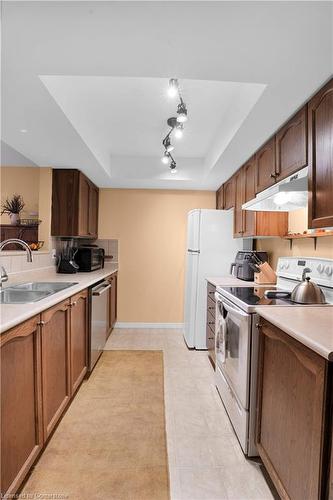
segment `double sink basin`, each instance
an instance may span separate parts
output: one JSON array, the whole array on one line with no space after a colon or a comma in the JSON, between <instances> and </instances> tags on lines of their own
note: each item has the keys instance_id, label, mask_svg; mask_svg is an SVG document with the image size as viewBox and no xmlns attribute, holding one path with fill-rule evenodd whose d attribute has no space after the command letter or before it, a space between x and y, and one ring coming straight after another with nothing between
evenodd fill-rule
<instances>
[{"instance_id":1,"label":"double sink basin","mask_svg":"<svg viewBox=\"0 0 333 500\"><path fill-rule=\"evenodd\" d=\"M0 303L5 304L15 304L34 303L56 293L77 284L76 282L31 282L5 287L0 292Z\"/></svg>"}]
</instances>

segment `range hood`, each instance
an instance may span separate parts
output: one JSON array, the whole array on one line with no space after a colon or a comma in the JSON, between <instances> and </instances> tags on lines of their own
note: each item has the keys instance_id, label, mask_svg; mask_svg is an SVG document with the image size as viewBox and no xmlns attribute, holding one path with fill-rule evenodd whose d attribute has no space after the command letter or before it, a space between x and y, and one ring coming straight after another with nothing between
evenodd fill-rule
<instances>
[{"instance_id":1,"label":"range hood","mask_svg":"<svg viewBox=\"0 0 333 500\"><path fill-rule=\"evenodd\" d=\"M298 172L286 178L267 189L257 194L254 199L242 205L242 209L257 211L279 211L288 212L306 207L308 202L308 166Z\"/></svg>"}]
</instances>

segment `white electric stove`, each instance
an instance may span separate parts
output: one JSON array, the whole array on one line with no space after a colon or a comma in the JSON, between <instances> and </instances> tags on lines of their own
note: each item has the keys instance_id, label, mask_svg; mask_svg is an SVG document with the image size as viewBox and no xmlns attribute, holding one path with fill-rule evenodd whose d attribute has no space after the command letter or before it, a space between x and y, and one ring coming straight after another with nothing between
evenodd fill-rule
<instances>
[{"instance_id":1,"label":"white electric stove","mask_svg":"<svg viewBox=\"0 0 333 500\"><path fill-rule=\"evenodd\" d=\"M216 385L244 453L249 456L256 456L257 452L254 439L255 423L258 347L259 338L257 325L258 319L256 312L256 306L265 306L308 307L308 305L302 305L294 303L287 299L269 299L265 297L265 290L292 291L301 280L303 270L307 268L312 269L308 276L321 287L325 296L326 304L319 304L318 307L333 307L333 260L327 259L295 257L283 257L278 260L277 271L277 286L258 285L258 286L217 287L215 296L216 300L216 330L215 334L216 374Z\"/></svg>"}]
</instances>

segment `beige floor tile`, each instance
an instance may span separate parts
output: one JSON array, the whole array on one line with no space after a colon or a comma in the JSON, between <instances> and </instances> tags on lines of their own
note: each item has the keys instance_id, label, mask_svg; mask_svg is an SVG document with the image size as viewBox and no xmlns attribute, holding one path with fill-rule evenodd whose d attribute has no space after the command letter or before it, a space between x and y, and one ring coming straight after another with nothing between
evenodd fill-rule
<instances>
[{"instance_id":1,"label":"beige floor tile","mask_svg":"<svg viewBox=\"0 0 333 500\"><path fill-rule=\"evenodd\" d=\"M228 500L227 493L223 480L223 470L218 468L198 467L200 468L184 468L178 470L181 496L181 500Z\"/></svg>"}]
</instances>

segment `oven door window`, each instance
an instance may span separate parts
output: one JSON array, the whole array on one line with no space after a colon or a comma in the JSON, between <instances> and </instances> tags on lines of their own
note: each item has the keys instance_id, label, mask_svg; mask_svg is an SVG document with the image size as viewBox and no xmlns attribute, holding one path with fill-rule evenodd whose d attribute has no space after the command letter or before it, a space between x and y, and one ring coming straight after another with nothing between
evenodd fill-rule
<instances>
[{"instance_id":1,"label":"oven door window","mask_svg":"<svg viewBox=\"0 0 333 500\"><path fill-rule=\"evenodd\" d=\"M250 348L251 333L250 329L251 323L251 316L242 311L237 309L232 305L226 302L219 303L219 307L217 320L216 351L216 361L244 408L248 408L249 386Z\"/></svg>"}]
</instances>

